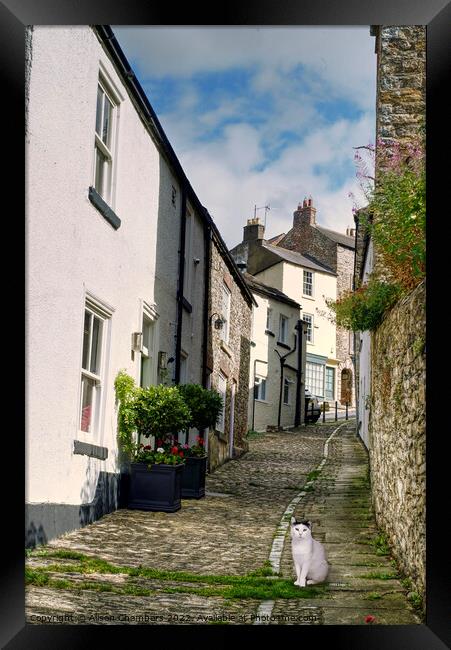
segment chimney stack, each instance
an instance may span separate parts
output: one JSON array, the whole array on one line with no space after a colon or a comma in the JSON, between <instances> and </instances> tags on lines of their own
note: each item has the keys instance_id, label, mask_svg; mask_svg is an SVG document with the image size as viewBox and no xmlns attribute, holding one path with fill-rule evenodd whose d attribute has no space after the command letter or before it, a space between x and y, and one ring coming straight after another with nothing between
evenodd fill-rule
<instances>
[{"instance_id":1,"label":"chimney stack","mask_svg":"<svg viewBox=\"0 0 451 650\"><path fill-rule=\"evenodd\" d=\"M313 205L312 197L307 198L305 197L302 204L303 205L299 204L297 210L293 214L293 227L296 228L296 226L303 224L316 225L316 209Z\"/></svg>"},{"instance_id":2,"label":"chimney stack","mask_svg":"<svg viewBox=\"0 0 451 650\"><path fill-rule=\"evenodd\" d=\"M247 225L243 228L244 232L243 238L243 242L247 242L261 240L264 238L265 226L261 224L258 217L247 220Z\"/></svg>"}]
</instances>

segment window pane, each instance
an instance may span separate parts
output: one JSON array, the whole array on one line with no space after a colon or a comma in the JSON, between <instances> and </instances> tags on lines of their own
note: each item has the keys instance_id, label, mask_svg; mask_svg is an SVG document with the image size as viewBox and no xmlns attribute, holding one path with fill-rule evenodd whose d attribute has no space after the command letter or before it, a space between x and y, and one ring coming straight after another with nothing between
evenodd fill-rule
<instances>
[{"instance_id":1,"label":"window pane","mask_svg":"<svg viewBox=\"0 0 451 650\"><path fill-rule=\"evenodd\" d=\"M334 368L326 367L325 384L325 397L328 399L333 399L334 393L334 376L335 372Z\"/></svg>"},{"instance_id":2,"label":"window pane","mask_svg":"<svg viewBox=\"0 0 451 650\"><path fill-rule=\"evenodd\" d=\"M90 371L95 374L100 374L100 361L101 353L102 331L102 321L98 317L94 316L93 319L93 324L92 341L91 352Z\"/></svg>"},{"instance_id":3,"label":"window pane","mask_svg":"<svg viewBox=\"0 0 451 650\"><path fill-rule=\"evenodd\" d=\"M93 421L92 420L96 387L95 389L95 382L91 379L86 377L82 377L82 404L80 428L83 431L88 432L92 432Z\"/></svg>"},{"instance_id":4,"label":"window pane","mask_svg":"<svg viewBox=\"0 0 451 650\"><path fill-rule=\"evenodd\" d=\"M102 133L101 138L109 149L111 145L111 125L112 105L108 98L105 95L104 101L103 122Z\"/></svg>"},{"instance_id":5,"label":"window pane","mask_svg":"<svg viewBox=\"0 0 451 650\"><path fill-rule=\"evenodd\" d=\"M308 342L312 342L313 338L312 333L313 335L312 328L312 316L310 315L304 314L303 316L303 320L308 323L307 324L307 337L306 337Z\"/></svg>"},{"instance_id":6,"label":"window pane","mask_svg":"<svg viewBox=\"0 0 451 650\"><path fill-rule=\"evenodd\" d=\"M89 367L89 346L90 332L91 320L92 316L89 312L85 311L84 326L83 343L82 366L86 371Z\"/></svg>"},{"instance_id":7,"label":"window pane","mask_svg":"<svg viewBox=\"0 0 451 650\"><path fill-rule=\"evenodd\" d=\"M312 273L304 270L303 275L303 292L305 295L312 296Z\"/></svg>"},{"instance_id":8,"label":"window pane","mask_svg":"<svg viewBox=\"0 0 451 650\"><path fill-rule=\"evenodd\" d=\"M103 96L104 94L102 89L99 84L97 91L97 95L96 118L96 131L99 136L101 136L102 113Z\"/></svg>"},{"instance_id":9,"label":"window pane","mask_svg":"<svg viewBox=\"0 0 451 650\"><path fill-rule=\"evenodd\" d=\"M143 319L143 346L147 349L147 353L150 357L153 343L153 329L152 324L148 319Z\"/></svg>"},{"instance_id":10,"label":"window pane","mask_svg":"<svg viewBox=\"0 0 451 650\"><path fill-rule=\"evenodd\" d=\"M289 387L289 383L286 378L284 381L284 396L283 398L284 404L288 404L289 402L289 391L290 385Z\"/></svg>"},{"instance_id":11,"label":"window pane","mask_svg":"<svg viewBox=\"0 0 451 650\"><path fill-rule=\"evenodd\" d=\"M95 188L98 193L103 197L104 189L105 167L105 163L106 159L100 150L96 146L95 176Z\"/></svg>"},{"instance_id":12,"label":"window pane","mask_svg":"<svg viewBox=\"0 0 451 650\"><path fill-rule=\"evenodd\" d=\"M141 362L141 369L140 386L146 388L150 386L152 382L151 383L152 375L152 358L142 357ZM185 383L182 380L181 383Z\"/></svg>"},{"instance_id":13,"label":"window pane","mask_svg":"<svg viewBox=\"0 0 451 650\"><path fill-rule=\"evenodd\" d=\"M324 397L324 366L320 364L310 362L306 362L306 388L312 392L315 395L319 397Z\"/></svg>"}]
</instances>

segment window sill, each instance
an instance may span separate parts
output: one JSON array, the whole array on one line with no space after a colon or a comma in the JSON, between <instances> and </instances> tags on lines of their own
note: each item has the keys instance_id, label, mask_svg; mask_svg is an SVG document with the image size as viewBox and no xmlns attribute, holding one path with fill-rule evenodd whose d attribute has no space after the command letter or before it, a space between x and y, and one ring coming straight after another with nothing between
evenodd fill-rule
<instances>
[{"instance_id":1,"label":"window sill","mask_svg":"<svg viewBox=\"0 0 451 650\"><path fill-rule=\"evenodd\" d=\"M266 329L265 330L265 334L269 335L270 336L275 337L275 333L273 331Z\"/></svg>"},{"instance_id":2,"label":"window sill","mask_svg":"<svg viewBox=\"0 0 451 650\"><path fill-rule=\"evenodd\" d=\"M255 402L262 403L260 404L268 405L269 407L270 403L266 400L263 400L256 398L255 397Z\"/></svg>"},{"instance_id":3,"label":"window sill","mask_svg":"<svg viewBox=\"0 0 451 650\"><path fill-rule=\"evenodd\" d=\"M316 299L312 296L310 296L308 295L302 294L302 299L304 299L313 301Z\"/></svg>"},{"instance_id":4,"label":"window sill","mask_svg":"<svg viewBox=\"0 0 451 650\"><path fill-rule=\"evenodd\" d=\"M102 460L106 460L108 457L108 448L96 445L79 440L74 440L74 446L73 453L76 454L84 455Z\"/></svg>"},{"instance_id":5,"label":"window sill","mask_svg":"<svg viewBox=\"0 0 451 650\"><path fill-rule=\"evenodd\" d=\"M108 223L116 230L120 227L121 223L120 219L95 189L94 187L90 186L89 191L88 197L93 206L98 210Z\"/></svg>"},{"instance_id":6,"label":"window sill","mask_svg":"<svg viewBox=\"0 0 451 650\"><path fill-rule=\"evenodd\" d=\"M281 341L277 341L277 345L285 349L289 350L291 349L290 346L285 343Z\"/></svg>"},{"instance_id":7,"label":"window sill","mask_svg":"<svg viewBox=\"0 0 451 650\"><path fill-rule=\"evenodd\" d=\"M193 309L191 304L184 296L182 299L182 305L185 310L189 313L192 313Z\"/></svg>"}]
</instances>

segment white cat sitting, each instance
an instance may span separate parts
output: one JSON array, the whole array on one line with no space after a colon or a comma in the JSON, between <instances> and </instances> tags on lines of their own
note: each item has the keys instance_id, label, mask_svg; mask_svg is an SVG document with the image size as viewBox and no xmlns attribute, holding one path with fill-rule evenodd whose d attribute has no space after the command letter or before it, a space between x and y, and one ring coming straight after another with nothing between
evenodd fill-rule
<instances>
[{"instance_id":1,"label":"white cat sitting","mask_svg":"<svg viewBox=\"0 0 451 650\"><path fill-rule=\"evenodd\" d=\"M321 543L312 538L311 523L304 520L297 522L295 518L291 516L292 553L297 579L293 584L301 587L322 582L327 578L329 567L324 547Z\"/></svg>"}]
</instances>

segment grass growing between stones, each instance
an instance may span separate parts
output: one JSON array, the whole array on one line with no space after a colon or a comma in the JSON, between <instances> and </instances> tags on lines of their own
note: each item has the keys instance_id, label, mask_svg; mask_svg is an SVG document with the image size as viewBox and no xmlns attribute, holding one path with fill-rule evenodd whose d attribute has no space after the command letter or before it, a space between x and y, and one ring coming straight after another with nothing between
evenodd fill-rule
<instances>
[{"instance_id":1,"label":"grass growing between stones","mask_svg":"<svg viewBox=\"0 0 451 650\"><path fill-rule=\"evenodd\" d=\"M53 552L42 551L31 557L79 560L79 565L58 563L33 568L27 567L25 572L26 584L41 587L72 590L81 590L108 591L113 593L142 596L150 596L157 592L152 589L146 589L131 583L121 586L114 585L103 582L89 581L73 582L67 579L53 578L50 573L87 574L97 573L104 574L125 574L132 582L134 578L144 578L175 583L192 583L193 587L185 584L164 586L158 589L158 593L191 593L200 596L220 596L227 599L251 599L264 600L313 598L325 595L326 586L322 585L300 589L287 580L275 576L268 561L258 569L243 576L223 575L201 575L178 571L165 571L142 566L136 567L127 567L114 565L100 558L62 550L57 550Z\"/></svg>"}]
</instances>

